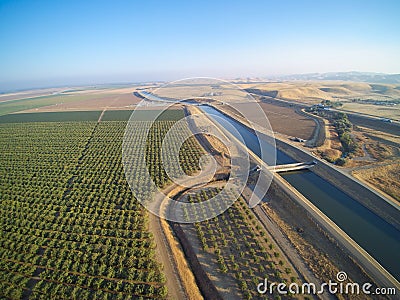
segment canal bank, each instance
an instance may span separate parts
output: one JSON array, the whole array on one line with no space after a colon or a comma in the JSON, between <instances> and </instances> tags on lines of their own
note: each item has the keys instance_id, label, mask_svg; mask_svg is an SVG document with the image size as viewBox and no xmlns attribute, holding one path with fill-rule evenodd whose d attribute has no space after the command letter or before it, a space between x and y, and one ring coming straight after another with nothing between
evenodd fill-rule
<instances>
[{"instance_id":1,"label":"canal bank","mask_svg":"<svg viewBox=\"0 0 400 300\"><path fill-rule=\"evenodd\" d=\"M363 186L345 174L330 166L325 162L293 146L280 140L276 140L276 144L278 149L298 161L303 161L318 160L318 164L313 168L312 172L316 174L325 180L332 184L367 208L393 226L400 232L400 212L397 207L392 206L393 202L388 202L384 200L374 191Z\"/></svg>"}]
</instances>

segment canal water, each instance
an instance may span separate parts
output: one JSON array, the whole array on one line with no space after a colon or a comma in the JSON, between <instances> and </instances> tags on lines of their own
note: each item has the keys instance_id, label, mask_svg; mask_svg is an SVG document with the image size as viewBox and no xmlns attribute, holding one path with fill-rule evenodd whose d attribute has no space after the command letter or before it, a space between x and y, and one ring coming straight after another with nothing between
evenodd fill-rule
<instances>
[{"instance_id":1,"label":"canal water","mask_svg":"<svg viewBox=\"0 0 400 300\"><path fill-rule=\"evenodd\" d=\"M400 233L397 229L380 217L321 177L311 171L285 173L281 176L306 197L362 247L393 275L398 281L400 278ZM263 140L259 140L255 134L251 132L244 126L233 119L226 116L210 106L201 106L202 110L215 121L219 123L225 128L229 128L228 123L234 126L239 133L231 132L234 135L240 134L246 145L250 149L257 155L260 156L261 148L265 151L273 151L272 145ZM277 150L276 164L282 164L291 163L296 161L281 151ZM269 158L265 162L272 165L273 161Z\"/></svg>"}]
</instances>

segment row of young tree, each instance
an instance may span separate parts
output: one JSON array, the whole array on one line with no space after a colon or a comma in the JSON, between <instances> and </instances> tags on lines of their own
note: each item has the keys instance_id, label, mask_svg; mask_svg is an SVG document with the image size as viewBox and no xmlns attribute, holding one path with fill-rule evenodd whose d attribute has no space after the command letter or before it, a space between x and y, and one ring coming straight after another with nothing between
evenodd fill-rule
<instances>
[{"instance_id":1,"label":"row of young tree","mask_svg":"<svg viewBox=\"0 0 400 300\"><path fill-rule=\"evenodd\" d=\"M126 181L122 164L121 147L126 122L66 122L60 123L0 124L0 141L4 150L0 155L0 188L1 192L0 217L2 232L0 239L0 295L6 298L21 298L24 290L29 289L30 299L57 298L97 299L164 298L168 295L162 268L155 258L155 246L152 235L148 231L148 214L133 195ZM153 179L161 187L170 181L164 172L161 157L162 138L175 121L162 120L155 122L148 140L147 157L147 166ZM189 174L198 170L198 159L203 154L195 140L191 138L184 143L179 159L183 170ZM141 128L146 121L137 121L136 135L138 140L143 139ZM189 129L182 126L182 132Z\"/></svg>"},{"instance_id":2,"label":"row of young tree","mask_svg":"<svg viewBox=\"0 0 400 300\"><path fill-rule=\"evenodd\" d=\"M149 122L143 121L128 124L128 129L125 135L124 144L124 157L126 174L131 185L134 194L141 200L150 200L157 188L162 188L171 183L178 175L180 170L189 175L200 169L199 164L199 160L203 152L196 140L193 136L188 138L181 146L179 142L182 136L186 136L190 135L190 131L187 125L183 123L175 123L175 121L163 121ZM165 139L167 132L171 138L170 142L166 142ZM167 153L163 156L162 150L163 142ZM175 130L169 129L175 124ZM173 153L178 154L175 158ZM165 169L169 170L168 175ZM170 174L174 178L169 178Z\"/></svg>"},{"instance_id":3,"label":"row of young tree","mask_svg":"<svg viewBox=\"0 0 400 300\"><path fill-rule=\"evenodd\" d=\"M242 298L247 299L259 298L257 291L257 285L266 278L271 282L295 282L297 278L292 271L280 254L273 242L266 237L266 233L250 210L241 196L237 201L222 214L216 217L200 222L194 224L195 229L203 251L208 255L212 255L214 261L223 276L231 277L236 283ZM207 201L222 191L218 188L207 188L188 196L187 201L191 203L205 203L199 207L198 214L204 214L209 208Z\"/></svg>"}]
</instances>

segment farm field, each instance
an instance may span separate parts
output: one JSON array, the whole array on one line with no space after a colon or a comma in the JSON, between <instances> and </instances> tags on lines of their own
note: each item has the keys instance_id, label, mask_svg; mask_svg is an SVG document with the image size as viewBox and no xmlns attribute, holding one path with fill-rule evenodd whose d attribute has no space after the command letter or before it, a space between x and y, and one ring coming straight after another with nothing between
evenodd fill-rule
<instances>
[{"instance_id":1,"label":"farm field","mask_svg":"<svg viewBox=\"0 0 400 300\"><path fill-rule=\"evenodd\" d=\"M162 113L154 123L148 121L160 112L156 107L139 111L136 120L131 126L133 153L145 153L146 161L137 159L140 155L132 156L133 176L141 183L131 189L126 181L122 163L121 147L125 128L132 110L79 111L19 113L0 116L0 143L5 146L0 156L0 173L1 223L4 229L0 241L0 298L21 299L75 298L84 299L171 298L169 293L170 283L163 270L163 265L171 263L159 255L155 240L159 241L161 232L149 231L149 214L134 197L138 193L151 198L153 190L143 179L143 172L148 170L157 186L163 188L171 183L164 169L167 165L161 159L162 138L175 122L184 116L182 108L178 107ZM258 299L257 285L266 278L271 282L301 282L300 277L270 235L248 207L244 199L240 198L225 213L207 221L182 226L186 235L197 254L202 267L223 298ZM314 122L290 109L269 103L259 103L269 118L274 130L301 137L299 129L312 135ZM204 152L193 137L184 143L179 155L179 162L185 172L191 174L199 170L198 160ZM220 191L217 183L215 187L191 191L185 201L201 203ZM145 148L141 147L146 129L150 129L150 138ZM247 104L234 104L249 110L255 109ZM179 125L182 133L190 131L187 126ZM174 170L177 161L171 161L169 167ZM330 264L330 276L334 269Z\"/></svg>"},{"instance_id":2,"label":"farm field","mask_svg":"<svg viewBox=\"0 0 400 300\"><path fill-rule=\"evenodd\" d=\"M0 294L2 298L56 299L98 299L165 298L168 293L162 267L155 257L156 246L149 230L147 212L133 196L124 176L121 158L121 145L126 122L103 122L82 121L78 122L48 122L0 123L0 141L3 149L0 155L1 226L2 230L0 241ZM165 174L160 173L161 167L159 157L162 136L179 116L183 116L182 111L172 111L163 115L163 120L156 121L153 127L151 144L146 151L155 159L150 160L151 175L161 185L165 184ZM188 152L188 158L183 151L181 156L183 169L196 169L199 152ZM141 127L145 121L138 121L137 126Z\"/></svg>"},{"instance_id":3,"label":"farm field","mask_svg":"<svg viewBox=\"0 0 400 300\"><path fill-rule=\"evenodd\" d=\"M387 118L395 120L400 121L400 109L399 105L393 106L388 106L368 104L356 103L352 103L348 102L350 103L344 103L342 107L339 109L347 111L359 113L369 115L385 118Z\"/></svg>"},{"instance_id":4,"label":"farm field","mask_svg":"<svg viewBox=\"0 0 400 300\"><path fill-rule=\"evenodd\" d=\"M128 88L121 88L117 89L113 88L97 89L75 89L62 91L56 94L43 95L39 96L35 96L31 94L25 94L29 97L13 99L12 98L6 101L0 101L0 115L18 112L43 112L66 111L81 111L102 110L109 107L111 110L122 109L132 109L141 99L134 96L133 93L136 87L130 87ZM1 96L6 98L6 95Z\"/></svg>"},{"instance_id":5,"label":"farm field","mask_svg":"<svg viewBox=\"0 0 400 300\"><path fill-rule=\"evenodd\" d=\"M252 114L252 111L262 108L267 118L270 123L272 130L289 136L298 137L304 139L308 139L312 136L315 126L315 122L309 118L306 117L295 112L293 108L281 106L269 103L259 102L257 104L253 103L237 103L233 106L240 111L248 114L253 116L258 114ZM258 123L258 120L253 120L254 122ZM225 104L224 108L229 108Z\"/></svg>"},{"instance_id":6,"label":"farm field","mask_svg":"<svg viewBox=\"0 0 400 300\"><path fill-rule=\"evenodd\" d=\"M306 140L311 138L316 125L314 121L304 116L297 114L293 108L282 107L267 103L259 103L268 118L270 123L273 130L284 134L289 136L298 137Z\"/></svg>"},{"instance_id":7,"label":"farm field","mask_svg":"<svg viewBox=\"0 0 400 300\"><path fill-rule=\"evenodd\" d=\"M182 111L179 107L173 108L170 107L167 112L160 113L160 107L150 107L150 109L145 108L141 109L137 109L135 115L135 120L141 121L145 121L156 117L158 121L169 121L174 120L174 121L178 120L183 117ZM133 111L131 110L106 110L103 116L102 121L128 121Z\"/></svg>"},{"instance_id":8,"label":"farm field","mask_svg":"<svg viewBox=\"0 0 400 300\"><path fill-rule=\"evenodd\" d=\"M105 110L103 117L102 116L102 121L128 121L132 113L132 110L115 111L107 110L106 112Z\"/></svg>"},{"instance_id":9,"label":"farm field","mask_svg":"<svg viewBox=\"0 0 400 300\"><path fill-rule=\"evenodd\" d=\"M91 121L97 121L101 113L100 111L90 111L88 112L77 111L73 112L63 112L33 113L21 113L11 114L0 116L0 123L14 123L37 122L58 122Z\"/></svg>"},{"instance_id":10,"label":"farm field","mask_svg":"<svg viewBox=\"0 0 400 300\"><path fill-rule=\"evenodd\" d=\"M198 223L182 225L197 255L200 262L221 295L225 299L251 299L260 297L257 291L257 285L266 278L272 282L299 282L298 276L285 259L273 240L260 225L258 221L243 199L239 198L227 211L217 217ZM192 203L201 203L208 200L221 191L216 186L190 193L182 200ZM197 213L201 215L211 208L204 204Z\"/></svg>"},{"instance_id":11,"label":"farm field","mask_svg":"<svg viewBox=\"0 0 400 300\"><path fill-rule=\"evenodd\" d=\"M102 112L100 111L63 111L61 112L45 112L23 113L17 113L0 116L0 123L15 123L38 122L63 122L96 121L98 120ZM106 110L101 119L103 121L128 121L132 113L132 110ZM150 110L140 110L140 114L136 115L138 120L146 121L149 118L159 113L159 107L155 107ZM168 114L161 114L157 120L168 120L172 117L176 119L181 116L181 113L174 109L168 112Z\"/></svg>"},{"instance_id":12,"label":"farm field","mask_svg":"<svg viewBox=\"0 0 400 300\"><path fill-rule=\"evenodd\" d=\"M75 96L63 95L48 95L50 96L45 96L30 98L21 99L10 101L0 103L0 115L3 115L11 113L24 111L32 109L37 109L44 106L56 106L62 103L67 102L71 102L88 100L92 96L73 95Z\"/></svg>"},{"instance_id":13,"label":"farm field","mask_svg":"<svg viewBox=\"0 0 400 300\"><path fill-rule=\"evenodd\" d=\"M2 102L16 100L27 98L31 98L35 97L46 96L56 93L62 92L64 90L61 88L50 88L48 89L37 89L33 90L19 91L7 93L0 93L0 102Z\"/></svg>"}]
</instances>

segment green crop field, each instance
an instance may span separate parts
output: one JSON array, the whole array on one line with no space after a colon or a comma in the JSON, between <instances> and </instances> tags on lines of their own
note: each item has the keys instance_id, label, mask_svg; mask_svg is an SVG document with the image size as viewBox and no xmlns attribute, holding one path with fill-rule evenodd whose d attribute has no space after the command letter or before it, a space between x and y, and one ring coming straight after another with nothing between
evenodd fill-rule
<instances>
[{"instance_id":1,"label":"green crop field","mask_svg":"<svg viewBox=\"0 0 400 300\"><path fill-rule=\"evenodd\" d=\"M184 117L183 111L180 109L170 109L166 110L139 110L135 111L135 115L134 120L137 121L142 121L151 120L156 118L159 121L168 120L172 120L176 121ZM125 115L125 117L128 116L127 120L128 120L133 111L130 111L129 117L127 112L128 111L124 111ZM105 117L107 113L115 114L117 112L109 111L105 111ZM118 112L122 114L122 111Z\"/></svg>"},{"instance_id":2,"label":"green crop field","mask_svg":"<svg viewBox=\"0 0 400 300\"><path fill-rule=\"evenodd\" d=\"M184 117L182 110L176 109L170 109L164 112L160 110L136 110L135 115L134 121L138 121L142 120L143 121L149 120L155 118L160 121L165 120L178 120ZM102 118L102 121L128 121L132 114L134 110L106 110Z\"/></svg>"},{"instance_id":3,"label":"green crop field","mask_svg":"<svg viewBox=\"0 0 400 300\"><path fill-rule=\"evenodd\" d=\"M27 113L21 113L11 114L0 116L0 123L14 123L37 122L62 122L85 121L97 121L102 111L72 111L70 112L49 112Z\"/></svg>"},{"instance_id":4,"label":"green crop field","mask_svg":"<svg viewBox=\"0 0 400 300\"><path fill-rule=\"evenodd\" d=\"M137 121L145 121L155 119L158 121L177 121L184 117L182 109L177 109L159 110L153 109L155 110L136 110L134 120ZM101 120L104 121L128 121L132 114L133 110L106 110Z\"/></svg>"},{"instance_id":5,"label":"green crop field","mask_svg":"<svg viewBox=\"0 0 400 300\"><path fill-rule=\"evenodd\" d=\"M102 118L102 121L128 121L132 113L132 110L112 110L110 111L106 110Z\"/></svg>"},{"instance_id":6,"label":"green crop field","mask_svg":"<svg viewBox=\"0 0 400 300\"><path fill-rule=\"evenodd\" d=\"M62 122L85 121L97 121L102 111L68 111L66 112L51 112L17 113L4 115L0 115L0 123L15 123L38 122ZM168 120L178 120L184 116L182 110L172 110L172 109L165 112L158 110L140 110L135 113L135 121L145 121L157 117L157 121ZM131 110L111 110L105 112L102 118L102 121L128 121L133 111Z\"/></svg>"},{"instance_id":7,"label":"green crop field","mask_svg":"<svg viewBox=\"0 0 400 300\"><path fill-rule=\"evenodd\" d=\"M58 122L0 123L0 143L2 147L0 154L0 221L2 229L0 239L0 298L59 299L107 299L166 298L167 292L162 267L155 257L155 246L152 235L148 229L148 213L134 197L125 179L122 164L121 146L126 122ZM163 119L152 125L148 150L149 166L152 176L160 186L168 180L161 171L160 152L161 141L164 134L182 112L178 111L164 114ZM201 151L194 139L187 146L198 150L182 152L181 157L183 169L189 173L196 168ZM135 126L140 129L146 121L138 121ZM137 139L142 138L138 129Z\"/></svg>"},{"instance_id":8,"label":"green crop field","mask_svg":"<svg viewBox=\"0 0 400 300\"><path fill-rule=\"evenodd\" d=\"M144 121L152 119L157 117L157 120L161 121L162 120L178 120L184 117L182 110L171 109L166 112L162 112L161 110L139 110L135 112L135 121L140 121L140 120ZM102 118L102 121L128 121L132 114L134 110L106 110ZM0 119L1 122L1 116Z\"/></svg>"}]
</instances>

